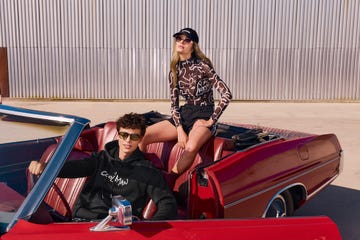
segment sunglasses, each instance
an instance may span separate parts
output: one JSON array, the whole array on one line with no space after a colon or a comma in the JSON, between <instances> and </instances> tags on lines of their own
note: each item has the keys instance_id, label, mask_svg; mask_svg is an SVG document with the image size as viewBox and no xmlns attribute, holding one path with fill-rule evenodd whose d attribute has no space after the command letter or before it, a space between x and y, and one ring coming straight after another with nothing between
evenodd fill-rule
<instances>
[{"instance_id":1,"label":"sunglasses","mask_svg":"<svg viewBox=\"0 0 360 240\"><path fill-rule=\"evenodd\" d=\"M128 139L129 135L130 136L130 140L135 141L137 141L141 139L141 135L140 134L136 134L132 133L132 134L125 132L118 132L119 136L124 140Z\"/></svg>"},{"instance_id":2,"label":"sunglasses","mask_svg":"<svg viewBox=\"0 0 360 240\"><path fill-rule=\"evenodd\" d=\"M176 36L178 37L175 37L176 42L182 42L186 44L190 44L188 43L192 42L192 40L188 38L181 38L180 36Z\"/></svg>"}]
</instances>

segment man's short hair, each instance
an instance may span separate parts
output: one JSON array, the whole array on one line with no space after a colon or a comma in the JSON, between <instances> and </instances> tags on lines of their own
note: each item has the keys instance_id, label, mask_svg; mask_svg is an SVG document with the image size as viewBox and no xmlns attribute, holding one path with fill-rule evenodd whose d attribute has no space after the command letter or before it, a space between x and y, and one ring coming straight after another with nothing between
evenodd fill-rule
<instances>
[{"instance_id":1,"label":"man's short hair","mask_svg":"<svg viewBox=\"0 0 360 240\"><path fill-rule=\"evenodd\" d=\"M142 114L132 113L133 112L126 114L121 117L116 121L117 130L118 132L120 128L135 129L140 129L140 134L143 136L145 134L146 128L146 122L144 117Z\"/></svg>"}]
</instances>

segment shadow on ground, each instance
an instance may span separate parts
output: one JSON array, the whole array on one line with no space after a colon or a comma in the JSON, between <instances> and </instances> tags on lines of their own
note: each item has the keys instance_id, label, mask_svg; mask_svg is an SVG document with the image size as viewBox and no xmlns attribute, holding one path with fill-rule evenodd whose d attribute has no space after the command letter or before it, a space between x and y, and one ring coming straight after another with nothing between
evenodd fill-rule
<instances>
[{"instance_id":1,"label":"shadow on ground","mask_svg":"<svg viewBox=\"0 0 360 240\"><path fill-rule=\"evenodd\" d=\"M345 240L356 240L360 239L360 191L348 188L330 185L318 194L315 198L310 201L295 213L295 216L313 216L324 215L330 217L337 225L341 234L342 238Z\"/></svg>"}]
</instances>

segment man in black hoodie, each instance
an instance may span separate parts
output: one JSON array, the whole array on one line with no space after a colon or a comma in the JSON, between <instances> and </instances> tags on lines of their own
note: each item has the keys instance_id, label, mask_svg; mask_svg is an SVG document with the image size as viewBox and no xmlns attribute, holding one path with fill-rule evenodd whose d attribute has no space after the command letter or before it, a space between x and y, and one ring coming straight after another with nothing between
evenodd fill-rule
<instances>
[{"instance_id":1,"label":"man in black hoodie","mask_svg":"<svg viewBox=\"0 0 360 240\"><path fill-rule=\"evenodd\" d=\"M138 145L145 133L146 129L145 119L142 115L134 113L129 113L119 118L116 123L119 137L119 139L105 144L105 150L99 152L95 152L88 158L80 160L66 162L59 174L59 177L73 178L80 177L89 177L87 182L82 191L73 211L73 218L90 219L101 219L107 216L112 203L112 196L121 195L130 201L133 211L133 215L141 219L142 211L150 197L157 206L157 211L151 220L158 220L175 219L177 215L177 210L176 201L161 172L153 166L151 162L144 157L143 153L139 150ZM29 166L30 173L37 175L41 174L45 166L44 164L36 161L32 161Z\"/></svg>"}]
</instances>

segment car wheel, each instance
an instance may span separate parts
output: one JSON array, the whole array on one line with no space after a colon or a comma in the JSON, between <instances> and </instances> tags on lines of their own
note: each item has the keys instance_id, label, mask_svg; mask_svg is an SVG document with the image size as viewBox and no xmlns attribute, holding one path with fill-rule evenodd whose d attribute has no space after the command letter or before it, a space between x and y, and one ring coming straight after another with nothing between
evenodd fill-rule
<instances>
[{"instance_id":1,"label":"car wheel","mask_svg":"<svg viewBox=\"0 0 360 240\"><path fill-rule=\"evenodd\" d=\"M273 199L266 212L265 217L271 217L278 218L282 217L291 216L292 215L294 210L293 203L291 195L289 191L282 192L284 193L279 194Z\"/></svg>"}]
</instances>

